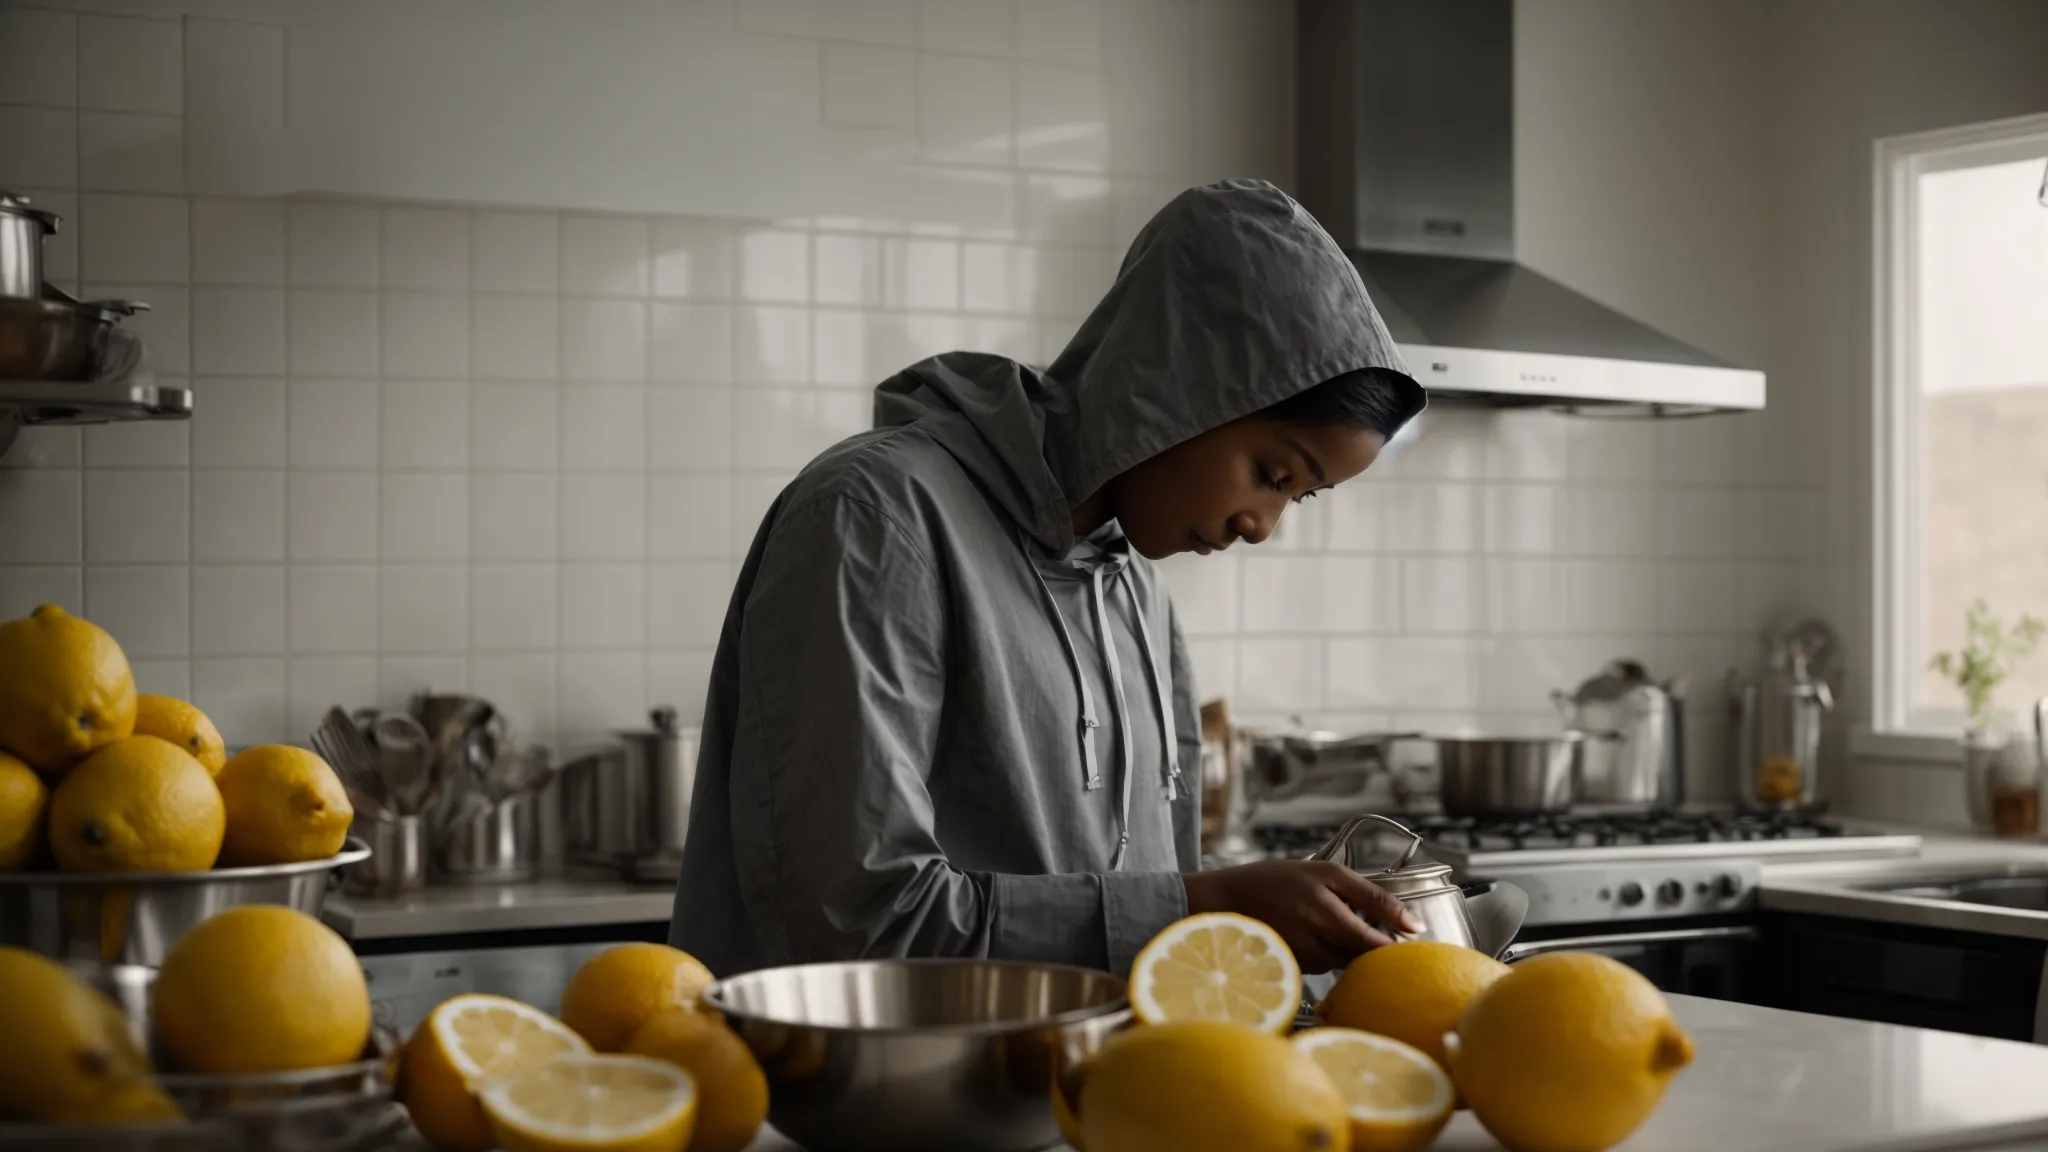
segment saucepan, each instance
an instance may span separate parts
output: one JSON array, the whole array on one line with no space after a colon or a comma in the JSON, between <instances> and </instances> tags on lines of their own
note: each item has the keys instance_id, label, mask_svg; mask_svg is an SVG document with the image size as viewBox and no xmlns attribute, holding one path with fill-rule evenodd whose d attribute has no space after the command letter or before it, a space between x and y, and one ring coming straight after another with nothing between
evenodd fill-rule
<instances>
[{"instance_id":1,"label":"saucepan","mask_svg":"<svg viewBox=\"0 0 2048 1152\"><path fill-rule=\"evenodd\" d=\"M721 1013L750 1047L769 1080L770 1119L778 1131L814 1152L849 1152L882 1147L897 1152L1023 1152L1055 1146L1061 1138L1050 1102L1061 1081L1094 1056L1105 1039L1131 1022L1125 982L1105 973L1058 965L955 959L917 959L808 964L760 970L717 981L704 992L704 1002Z\"/></svg>"},{"instance_id":2,"label":"saucepan","mask_svg":"<svg viewBox=\"0 0 2048 1152\"><path fill-rule=\"evenodd\" d=\"M1443 738L1433 740L1438 752L1440 801L1446 814L1456 817L1516 818L1568 812L1574 801L1575 770L1590 745L1619 739L1611 732L1575 731L1552 736Z\"/></svg>"}]
</instances>

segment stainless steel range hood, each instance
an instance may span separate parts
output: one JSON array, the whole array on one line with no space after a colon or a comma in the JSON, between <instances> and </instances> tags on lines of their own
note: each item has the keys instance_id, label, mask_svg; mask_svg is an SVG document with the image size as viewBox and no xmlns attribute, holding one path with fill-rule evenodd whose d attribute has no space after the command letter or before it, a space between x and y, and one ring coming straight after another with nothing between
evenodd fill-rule
<instances>
[{"instance_id":1,"label":"stainless steel range hood","mask_svg":"<svg viewBox=\"0 0 2048 1152\"><path fill-rule=\"evenodd\" d=\"M1763 373L1735 367L1516 263L1514 204L1514 0L1299 0L1300 200L1348 250L1413 371L1434 397L1496 407L1551 407L1585 415L1665 416L1761 409L1764 405Z\"/></svg>"}]
</instances>

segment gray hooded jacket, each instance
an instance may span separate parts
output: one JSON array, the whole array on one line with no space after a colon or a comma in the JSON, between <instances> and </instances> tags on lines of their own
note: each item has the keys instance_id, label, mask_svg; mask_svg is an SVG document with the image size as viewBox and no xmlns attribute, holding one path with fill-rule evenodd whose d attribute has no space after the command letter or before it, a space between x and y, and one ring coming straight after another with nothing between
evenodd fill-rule
<instances>
[{"instance_id":1,"label":"gray hooded jacket","mask_svg":"<svg viewBox=\"0 0 2048 1152\"><path fill-rule=\"evenodd\" d=\"M1048 371L987 354L950 353L913 365L877 388L874 430L827 450L788 486L768 512L739 574L711 674L693 802L670 938L721 975L781 964L881 956L968 956L1069 963L1123 973L1149 937L1187 910L1179 873L1197 868L1199 731L1189 663L1165 588L1114 525L1077 540L1070 511L1117 474L1165 449L1353 369L1403 366L1352 265L1317 222L1267 182L1235 181L1188 190L1162 209L1133 243L1115 283Z\"/></svg>"}]
</instances>

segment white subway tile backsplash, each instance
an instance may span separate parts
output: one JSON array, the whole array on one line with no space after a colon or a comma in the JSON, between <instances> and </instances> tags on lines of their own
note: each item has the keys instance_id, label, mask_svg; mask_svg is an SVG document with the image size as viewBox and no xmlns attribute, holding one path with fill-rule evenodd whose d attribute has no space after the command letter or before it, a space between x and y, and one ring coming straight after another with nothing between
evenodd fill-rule
<instances>
[{"instance_id":1,"label":"white subway tile backsplash","mask_svg":"<svg viewBox=\"0 0 2048 1152\"><path fill-rule=\"evenodd\" d=\"M471 219L471 285L477 291L553 293L559 286L560 250L560 220L554 213L478 212Z\"/></svg>"},{"instance_id":2,"label":"white subway tile backsplash","mask_svg":"<svg viewBox=\"0 0 2048 1152\"><path fill-rule=\"evenodd\" d=\"M1659 566L1652 561L1599 560L1570 562L1567 577L1570 600L1567 618L1571 632L1588 635L1649 634L1658 630L1659 610Z\"/></svg>"},{"instance_id":3,"label":"white subway tile backsplash","mask_svg":"<svg viewBox=\"0 0 2048 1152\"><path fill-rule=\"evenodd\" d=\"M821 233L812 240L813 300L819 304L878 307L884 302L882 238L873 236Z\"/></svg>"},{"instance_id":4,"label":"white subway tile backsplash","mask_svg":"<svg viewBox=\"0 0 2048 1152\"><path fill-rule=\"evenodd\" d=\"M558 479L551 472L492 473L478 472L471 475L470 510L470 556L476 561L526 560L552 560L559 554L558 523Z\"/></svg>"},{"instance_id":5,"label":"white subway tile backsplash","mask_svg":"<svg viewBox=\"0 0 2048 1152\"><path fill-rule=\"evenodd\" d=\"M702 722L712 661L711 651L651 652L647 660L647 688L650 705L666 705L675 707L682 724L696 725Z\"/></svg>"},{"instance_id":6,"label":"white subway tile backsplash","mask_svg":"<svg viewBox=\"0 0 2048 1152\"><path fill-rule=\"evenodd\" d=\"M1499 412L1494 419L1488 455L1488 477L1497 480L1561 481L1569 474L1569 447L1572 418L1541 410Z\"/></svg>"},{"instance_id":7,"label":"white subway tile backsplash","mask_svg":"<svg viewBox=\"0 0 2048 1152\"><path fill-rule=\"evenodd\" d=\"M649 291L650 232L646 220L629 217L571 215L562 218L560 248L562 291L570 294L643 298Z\"/></svg>"},{"instance_id":8,"label":"white subway tile backsplash","mask_svg":"<svg viewBox=\"0 0 2048 1152\"><path fill-rule=\"evenodd\" d=\"M660 560L695 558L723 558L735 554L732 515L732 478L722 473L682 473L649 476L647 536L649 558Z\"/></svg>"},{"instance_id":9,"label":"white subway tile backsplash","mask_svg":"<svg viewBox=\"0 0 2048 1152\"><path fill-rule=\"evenodd\" d=\"M1232 556L1201 558L1183 555L1160 564L1160 571L1170 592L1178 621L1184 634L1192 636L1216 635L1221 636L1235 635L1239 630L1239 611L1242 562Z\"/></svg>"},{"instance_id":10,"label":"white subway tile backsplash","mask_svg":"<svg viewBox=\"0 0 2048 1152\"><path fill-rule=\"evenodd\" d=\"M647 568L639 564L568 564L560 568L560 646L565 650L638 648L646 642Z\"/></svg>"},{"instance_id":11,"label":"white subway tile backsplash","mask_svg":"<svg viewBox=\"0 0 2048 1152\"><path fill-rule=\"evenodd\" d=\"M318 562L377 562L378 558L379 476L373 471L293 471L288 478L288 541L291 560Z\"/></svg>"},{"instance_id":12,"label":"white subway tile backsplash","mask_svg":"<svg viewBox=\"0 0 2048 1152\"><path fill-rule=\"evenodd\" d=\"M408 653L457 653L468 647L468 570L460 566L386 566L379 571L380 651Z\"/></svg>"},{"instance_id":13,"label":"white subway tile backsplash","mask_svg":"<svg viewBox=\"0 0 2048 1152\"><path fill-rule=\"evenodd\" d=\"M370 565L301 565L290 568L287 585L289 650L294 653L375 653L378 648L378 570Z\"/></svg>"},{"instance_id":14,"label":"white subway tile backsplash","mask_svg":"<svg viewBox=\"0 0 2048 1152\"><path fill-rule=\"evenodd\" d=\"M724 470L732 465L732 389L721 385L653 385L646 390L647 466L659 470L698 469Z\"/></svg>"},{"instance_id":15,"label":"white subway tile backsplash","mask_svg":"<svg viewBox=\"0 0 2048 1152\"><path fill-rule=\"evenodd\" d=\"M288 394L284 382L273 379L218 378L194 381L194 413L191 419L193 462L199 467L284 467L288 461Z\"/></svg>"},{"instance_id":16,"label":"white subway tile backsplash","mask_svg":"<svg viewBox=\"0 0 2048 1152\"><path fill-rule=\"evenodd\" d=\"M333 288L376 288L379 283L379 222L377 209L365 205L301 203L288 208L288 281L291 285Z\"/></svg>"},{"instance_id":17,"label":"white subway tile backsplash","mask_svg":"<svg viewBox=\"0 0 2048 1152\"><path fill-rule=\"evenodd\" d=\"M1569 550L1576 555L1592 557L1635 557L1656 555L1660 530L1658 496L1656 488L1639 484L1572 487L1566 495L1566 534Z\"/></svg>"},{"instance_id":18,"label":"white subway tile backsplash","mask_svg":"<svg viewBox=\"0 0 2048 1152\"><path fill-rule=\"evenodd\" d=\"M84 615L115 636L129 659L184 657L189 651L190 591L191 568L177 565L153 566L95 566L86 569ZM12 617L7 605L0 605L0 612Z\"/></svg>"},{"instance_id":19,"label":"white subway tile backsplash","mask_svg":"<svg viewBox=\"0 0 2048 1152\"><path fill-rule=\"evenodd\" d=\"M191 358L194 373L205 375L264 376L282 375L286 367L285 291L274 288L199 288L193 289Z\"/></svg>"},{"instance_id":20,"label":"white subway tile backsplash","mask_svg":"<svg viewBox=\"0 0 2048 1152\"><path fill-rule=\"evenodd\" d=\"M379 513L380 556L383 561L442 561L467 559L469 538L469 475L458 472L386 472L381 476Z\"/></svg>"},{"instance_id":21,"label":"white subway tile backsplash","mask_svg":"<svg viewBox=\"0 0 2048 1152\"><path fill-rule=\"evenodd\" d=\"M551 651L568 637L557 635L559 570L551 565L486 565L472 569L470 590L471 648L477 651Z\"/></svg>"},{"instance_id":22,"label":"white subway tile backsplash","mask_svg":"<svg viewBox=\"0 0 2048 1152\"><path fill-rule=\"evenodd\" d=\"M10 566L0 569L0 618L11 619L26 615L42 604L55 604L76 616L86 613L81 569L75 566L63 567Z\"/></svg>"},{"instance_id":23,"label":"white subway tile backsplash","mask_svg":"<svg viewBox=\"0 0 2048 1152\"><path fill-rule=\"evenodd\" d=\"M294 740L305 741L328 710L336 706L357 706L376 699L378 688L378 662L369 656L319 656L315 657L293 657L288 664L287 676L289 684L285 725Z\"/></svg>"},{"instance_id":24,"label":"white subway tile backsplash","mask_svg":"<svg viewBox=\"0 0 2048 1152\"><path fill-rule=\"evenodd\" d=\"M1569 565L1564 560L1499 558L1487 561L1488 620L1493 631L1511 634L1541 633L1558 634L1568 631L1570 602Z\"/></svg>"},{"instance_id":25,"label":"white subway tile backsplash","mask_svg":"<svg viewBox=\"0 0 2048 1152\"><path fill-rule=\"evenodd\" d=\"M558 678L558 656L550 652L543 654L495 654L474 656L468 663L468 690L493 701L508 715L520 718L523 727L540 732L556 732L558 728L557 694Z\"/></svg>"},{"instance_id":26,"label":"white subway tile backsplash","mask_svg":"<svg viewBox=\"0 0 2048 1152\"><path fill-rule=\"evenodd\" d=\"M553 298L512 296L476 296L472 301L472 372L480 379L556 379L560 373L559 337L560 315L557 303Z\"/></svg>"},{"instance_id":27,"label":"white subway tile backsplash","mask_svg":"<svg viewBox=\"0 0 2048 1152\"><path fill-rule=\"evenodd\" d=\"M11 188L71 187L78 181L80 168L80 116L71 109L0 106L0 137L9 143L0 153L0 178ZM41 197L31 196L31 202L38 202Z\"/></svg>"},{"instance_id":28,"label":"white subway tile backsplash","mask_svg":"<svg viewBox=\"0 0 2048 1152\"><path fill-rule=\"evenodd\" d=\"M275 201L202 199L192 201L193 278L199 283L213 285L233 284L275 286L285 284L285 206Z\"/></svg>"},{"instance_id":29,"label":"white subway tile backsplash","mask_svg":"<svg viewBox=\"0 0 2048 1152\"><path fill-rule=\"evenodd\" d=\"M647 305L636 301L594 300L565 300L561 306L562 369L565 377L580 380L645 380L648 364Z\"/></svg>"},{"instance_id":30,"label":"white subway tile backsplash","mask_svg":"<svg viewBox=\"0 0 2048 1152\"><path fill-rule=\"evenodd\" d=\"M188 476L180 471L129 470L111 471L96 470L85 473L85 558L88 563L182 563L189 559Z\"/></svg>"},{"instance_id":31,"label":"white subway tile backsplash","mask_svg":"<svg viewBox=\"0 0 2048 1152\"><path fill-rule=\"evenodd\" d=\"M192 571L192 644L194 656L264 656L284 653L287 646L286 603L286 568L278 566L196 566Z\"/></svg>"},{"instance_id":32,"label":"white subway tile backsplash","mask_svg":"<svg viewBox=\"0 0 2048 1152\"><path fill-rule=\"evenodd\" d=\"M0 462L0 470L76 468L82 459L82 439L77 428L54 426L20 428L6 459Z\"/></svg>"},{"instance_id":33,"label":"white subway tile backsplash","mask_svg":"<svg viewBox=\"0 0 2048 1152\"><path fill-rule=\"evenodd\" d=\"M1486 571L1479 558L1447 557L1403 561L1401 626L1406 632L1428 634L1472 634L1488 631Z\"/></svg>"},{"instance_id":34,"label":"white subway tile backsplash","mask_svg":"<svg viewBox=\"0 0 2048 1152\"><path fill-rule=\"evenodd\" d=\"M76 104L79 60L78 18L70 13L21 7L0 8L0 101L56 107L70 107Z\"/></svg>"},{"instance_id":35,"label":"white subway tile backsplash","mask_svg":"<svg viewBox=\"0 0 2048 1152\"><path fill-rule=\"evenodd\" d=\"M1015 5L1015 52L1018 57L1094 66L1101 58L1103 0L1025 0Z\"/></svg>"},{"instance_id":36,"label":"white subway tile backsplash","mask_svg":"<svg viewBox=\"0 0 2048 1152\"><path fill-rule=\"evenodd\" d=\"M387 208L382 212L380 273L383 286L388 289L462 291L470 286L470 232L468 215L462 211L430 208Z\"/></svg>"},{"instance_id":37,"label":"white subway tile backsplash","mask_svg":"<svg viewBox=\"0 0 2048 1152\"><path fill-rule=\"evenodd\" d=\"M345 377L375 376L379 370L379 323L377 295L365 292L293 288L288 295L288 339L290 372L302 376Z\"/></svg>"},{"instance_id":38,"label":"white subway tile backsplash","mask_svg":"<svg viewBox=\"0 0 2048 1152\"><path fill-rule=\"evenodd\" d=\"M822 46L822 81L825 121L830 124L911 132L916 128L916 53L901 49L828 42Z\"/></svg>"},{"instance_id":39,"label":"white subway tile backsplash","mask_svg":"<svg viewBox=\"0 0 2048 1152\"><path fill-rule=\"evenodd\" d=\"M470 384L463 380L402 380L385 382L381 402L381 465L387 469L461 469L469 464Z\"/></svg>"},{"instance_id":40,"label":"white subway tile backsplash","mask_svg":"<svg viewBox=\"0 0 2048 1152\"><path fill-rule=\"evenodd\" d=\"M912 238L886 240L883 250L885 304L893 308L920 310L957 310L961 303L959 243L949 240Z\"/></svg>"},{"instance_id":41,"label":"white subway tile backsplash","mask_svg":"<svg viewBox=\"0 0 2048 1152\"><path fill-rule=\"evenodd\" d=\"M99 191L174 194L185 192L183 119L173 116L150 116L119 113L79 112L77 128L78 154L78 181L83 188Z\"/></svg>"},{"instance_id":42,"label":"white subway tile backsplash","mask_svg":"<svg viewBox=\"0 0 2048 1152\"><path fill-rule=\"evenodd\" d=\"M1242 630L1254 633L1311 633L1319 635L1398 631L1400 622L1399 561L1376 558L1332 557L1265 557L1249 556L1243 562Z\"/></svg>"},{"instance_id":43,"label":"white subway tile backsplash","mask_svg":"<svg viewBox=\"0 0 2048 1152\"><path fill-rule=\"evenodd\" d=\"M1020 61L1016 66L1016 164L1028 168L1102 172L1107 169L1110 152L1104 76L1091 67Z\"/></svg>"},{"instance_id":44,"label":"white subway tile backsplash","mask_svg":"<svg viewBox=\"0 0 2048 1152\"><path fill-rule=\"evenodd\" d=\"M810 313L804 309L789 307L745 306L732 309L733 378L742 383L804 383L809 381L811 367Z\"/></svg>"},{"instance_id":45,"label":"white subway tile backsplash","mask_svg":"<svg viewBox=\"0 0 2048 1152\"><path fill-rule=\"evenodd\" d=\"M190 463L190 422L115 422L83 428L84 461L88 467L127 467L182 468ZM181 386L187 382L161 379Z\"/></svg>"},{"instance_id":46,"label":"white subway tile backsplash","mask_svg":"<svg viewBox=\"0 0 2048 1152\"><path fill-rule=\"evenodd\" d=\"M1328 706L1341 709L1414 708L1452 710L1476 710L1484 707L1487 658L1492 646L1490 641L1446 638L1396 638L1338 639L1327 642L1326 699Z\"/></svg>"},{"instance_id":47,"label":"white subway tile backsplash","mask_svg":"<svg viewBox=\"0 0 2048 1152\"><path fill-rule=\"evenodd\" d=\"M560 658L559 698L562 710L562 727L565 734L586 739L645 724L648 711L646 692L646 659L639 653L591 652L564 652Z\"/></svg>"},{"instance_id":48,"label":"white subway tile backsplash","mask_svg":"<svg viewBox=\"0 0 2048 1152\"><path fill-rule=\"evenodd\" d=\"M928 50L1000 56L1010 55L1012 45L1012 0L919 0L917 7L918 44Z\"/></svg>"},{"instance_id":49,"label":"white subway tile backsplash","mask_svg":"<svg viewBox=\"0 0 2048 1152\"><path fill-rule=\"evenodd\" d=\"M733 567L723 561L651 565L648 570L648 601L647 642L656 649L714 647L726 616L734 585Z\"/></svg>"},{"instance_id":50,"label":"white subway tile backsplash","mask_svg":"<svg viewBox=\"0 0 2048 1152\"><path fill-rule=\"evenodd\" d=\"M279 658L194 659L189 666L190 700L213 720L231 750L259 744L305 740L309 732L291 732L287 718L287 693L280 688L287 684L287 660Z\"/></svg>"},{"instance_id":51,"label":"white subway tile backsplash","mask_svg":"<svg viewBox=\"0 0 2048 1152\"><path fill-rule=\"evenodd\" d=\"M77 27L78 102L81 108L178 116L183 113L183 38L181 24L175 19L144 19L115 16L81 15Z\"/></svg>"},{"instance_id":52,"label":"white subway tile backsplash","mask_svg":"<svg viewBox=\"0 0 2048 1152\"><path fill-rule=\"evenodd\" d=\"M803 302L810 297L809 262L810 237L807 233L780 229L747 230L738 237L736 249L739 297L751 301L777 303Z\"/></svg>"},{"instance_id":53,"label":"white subway tile backsplash","mask_svg":"<svg viewBox=\"0 0 2048 1152\"><path fill-rule=\"evenodd\" d=\"M176 197L87 192L80 198L78 226L81 238L80 273L90 280L147 284L184 284L189 268L188 208L184 199Z\"/></svg>"},{"instance_id":54,"label":"white subway tile backsplash","mask_svg":"<svg viewBox=\"0 0 2048 1152\"><path fill-rule=\"evenodd\" d=\"M928 160L959 164L1004 165L1011 163L1012 117L1012 64L1007 60L926 52L919 54L917 72L918 112L917 122L922 154Z\"/></svg>"},{"instance_id":55,"label":"white subway tile backsplash","mask_svg":"<svg viewBox=\"0 0 2048 1152\"><path fill-rule=\"evenodd\" d=\"M1238 644L1237 696L1230 702L1235 709L1252 712L1265 711L1288 713L1319 707L1325 700L1325 642L1319 639L1245 639Z\"/></svg>"},{"instance_id":56,"label":"white subway tile backsplash","mask_svg":"<svg viewBox=\"0 0 2048 1152\"><path fill-rule=\"evenodd\" d=\"M1739 633L1752 627L1752 615L1743 595L1730 591L1744 588L1743 566L1730 562L1701 560L1681 564L1666 562L1658 566L1656 591L1657 623L1664 632L1676 634L1709 633Z\"/></svg>"},{"instance_id":57,"label":"white subway tile backsplash","mask_svg":"<svg viewBox=\"0 0 2048 1152\"><path fill-rule=\"evenodd\" d=\"M471 386L471 467L518 470L555 469L559 459L559 388L552 383L478 382Z\"/></svg>"},{"instance_id":58,"label":"white subway tile backsplash","mask_svg":"<svg viewBox=\"0 0 2048 1152\"><path fill-rule=\"evenodd\" d=\"M1507 485L1490 485L1485 489L1487 548L1494 553L1526 555L1551 555L1565 552L1567 543L1566 520L1566 490L1560 487Z\"/></svg>"},{"instance_id":59,"label":"white subway tile backsplash","mask_svg":"<svg viewBox=\"0 0 2048 1152\"><path fill-rule=\"evenodd\" d=\"M1193 7L1178 0L1115 0L1104 7L1102 54L1108 65L1109 129L1118 144L1112 156L1114 171L1184 179L1192 175L1194 116Z\"/></svg>"},{"instance_id":60,"label":"white subway tile backsplash","mask_svg":"<svg viewBox=\"0 0 2048 1152\"><path fill-rule=\"evenodd\" d=\"M286 478L281 470L239 469L230 471L194 470L191 474L191 559L197 563L218 562L283 561L286 557Z\"/></svg>"},{"instance_id":61,"label":"white subway tile backsplash","mask_svg":"<svg viewBox=\"0 0 2048 1152\"><path fill-rule=\"evenodd\" d=\"M192 699L190 683L190 662L182 659L150 660L138 658L130 662L138 692L168 696L178 699Z\"/></svg>"},{"instance_id":62,"label":"white subway tile backsplash","mask_svg":"<svg viewBox=\"0 0 2048 1152\"><path fill-rule=\"evenodd\" d=\"M568 384L561 391L561 464L564 469L612 471L645 467L646 385L635 383Z\"/></svg>"},{"instance_id":63,"label":"white subway tile backsplash","mask_svg":"<svg viewBox=\"0 0 2048 1152\"><path fill-rule=\"evenodd\" d=\"M1659 554L1669 557L1725 558L1736 555L1742 508L1741 493L1733 489L1702 487L1661 488L1658 495Z\"/></svg>"},{"instance_id":64,"label":"white subway tile backsplash","mask_svg":"<svg viewBox=\"0 0 2048 1152\"><path fill-rule=\"evenodd\" d=\"M466 379L469 374L470 329L468 300L465 296L436 293L391 293L382 297L380 339L384 375L391 377Z\"/></svg>"},{"instance_id":65,"label":"white subway tile backsplash","mask_svg":"<svg viewBox=\"0 0 2048 1152\"><path fill-rule=\"evenodd\" d=\"M730 299L735 285L735 253L737 229L731 224L722 220L687 218L662 218L651 225L652 290L655 297L672 298Z\"/></svg>"},{"instance_id":66,"label":"white subway tile backsplash","mask_svg":"<svg viewBox=\"0 0 2048 1152\"><path fill-rule=\"evenodd\" d=\"M437 692L466 692L472 690L471 660L462 656L406 655L402 656L382 655L378 661L378 702L384 707L404 707L413 695ZM528 723L544 716L547 725L539 729L546 732L552 725L554 712L551 687L545 711L537 712L521 708L509 710L511 714ZM493 693L485 694L499 704L509 703L505 698Z\"/></svg>"},{"instance_id":67,"label":"white subway tile backsplash","mask_svg":"<svg viewBox=\"0 0 2048 1152\"><path fill-rule=\"evenodd\" d=\"M296 380L288 388L289 463L295 468L376 467L379 460L379 385L374 381Z\"/></svg>"},{"instance_id":68,"label":"white subway tile backsplash","mask_svg":"<svg viewBox=\"0 0 2048 1152\"><path fill-rule=\"evenodd\" d=\"M566 560L634 560L646 556L646 478L638 473L563 473L560 483L560 528L561 556Z\"/></svg>"},{"instance_id":69,"label":"white subway tile backsplash","mask_svg":"<svg viewBox=\"0 0 2048 1152\"><path fill-rule=\"evenodd\" d=\"M650 337L648 355L649 378L660 381L691 381L722 382L733 378L733 309L727 304L671 303L656 302L649 307Z\"/></svg>"}]
</instances>

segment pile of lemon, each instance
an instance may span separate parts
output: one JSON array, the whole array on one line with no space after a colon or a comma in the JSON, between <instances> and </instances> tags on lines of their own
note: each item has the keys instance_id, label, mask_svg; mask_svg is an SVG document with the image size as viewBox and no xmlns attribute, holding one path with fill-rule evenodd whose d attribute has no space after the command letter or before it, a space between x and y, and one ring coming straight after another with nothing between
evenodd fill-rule
<instances>
[{"instance_id":1,"label":"pile of lemon","mask_svg":"<svg viewBox=\"0 0 2048 1152\"><path fill-rule=\"evenodd\" d=\"M513 999L481 994L457 995L435 1007L405 1043L397 1072L397 1092L419 1134L441 1152L568 1152L739 1152L753 1141L766 1117L768 1092L765 1076L745 1043L699 998L712 974L686 952L649 942L614 946L590 959L571 977L555 1016Z\"/></svg>"},{"instance_id":2,"label":"pile of lemon","mask_svg":"<svg viewBox=\"0 0 2048 1152\"><path fill-rule=\"evenodd\" d=\"M1283 1152L1405 1152L1432 1144L1460 1105L1469 1107L1485 1130L1512 1152L1601 1152L1625 1140L1656 1109L1672 1076L1692 1061L1692 1044L1651 982L1618 961L1591 953L1556 953L1509 967L1475 950L1432 941L1404 941L1366 953L1353 962L1317 1010L1316 1026L1290 1036L1301 994L1300 969L1288 946L1269 925L1234 914L1199 914L1168 926L1139 953L1130 978L1135 1027L1116 1035L1055 1094L1054 1113L1070 1143L1086 1152Z\"/></svg>"},{"instance_id":3,"label":"pile of lemon","mask_svg":"<svg viewBox=\"0 0 2048 1152\"><path fill-rule=\"evenodd\" d=\"M136 692L130 665L118 643L104 629L45 604L26 617L0 623L0 872L49 867L72 872L202 871L216 867L283 864L327 858L341 850L354 812L346 791L330 766L310 751L282 745L255 746L229 758L221 735L206 715L186 701Z\"/></svg>"},{"instance_id":4,"label":"pile of lemon","mask_svg":"<svg viewBox=\"0 0 2048 1152\"><path fill-rule=\"evenodd\" d=\"M150 995L156 1045L176 1072L201 1075L257 1074L339 1066L364 1059L373 1026L367 980L346 941L311 916L280 906L250 905L226 910L191 929L167 952ZM138 1046L119 1007L64 966L19 948L0 948L0 1036L0 1120L51 1124L119 1124L180 1121L181 1113L159 1084L149 1056Z\"/></svg>"}]
</instances>

